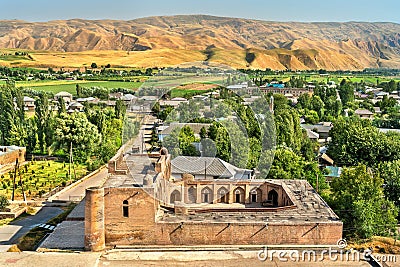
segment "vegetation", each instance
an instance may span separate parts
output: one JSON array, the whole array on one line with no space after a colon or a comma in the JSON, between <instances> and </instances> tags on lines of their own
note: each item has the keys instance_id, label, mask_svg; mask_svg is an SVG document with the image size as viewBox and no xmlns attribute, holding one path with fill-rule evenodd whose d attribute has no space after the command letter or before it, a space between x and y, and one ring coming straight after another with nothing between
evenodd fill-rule
<instances>
[{"instance_id":1,"label":"vegetation","mask_svg":"<svg viewBox=\"0 0 400 267\"><path fill-rule=\"evenodd\" d=\"M17 182L16 199L22 199L22 192L21 188L23 187L25 194L28 198L35 198L40 197L44 194L58 187L62 187L81 178L88 173L85 165L75 163L69 174L69 165L63 162L45 161L32 161L18 169L16 180ZM11 171L10 173L2 175L0 185L0 194L5 194L9 200L11 198L13 183L13 174Z\"/></svg>"},{"instance_id":2,"label":"vegetation","mask_svg":"<svg viewBox=\"0 0 400 267\"><path fill-rule=\"evenodd\" d=\"M393 202L384 198L383 185L384 181L380 176L362 164L356 165L358 166L345 168L341 176L333 181L331 186L334 193L330 202L332 206L344 222L344 232L347 236L351 236L359 238L369 238L375 235L381 235L385 236L397 233L397 222L396 218L398 214L398 209Z\"/></svg>"},{"instance_id":3,"label":"vegetation","mask_svg":"<svg viewBox=\"0 0 400 267\"><path fill-rule=\"evenodd\" d=\"M1 194L0 197L0 211L4 211L9 204L9 202L7 196L3 194Z\"/></svg>"}]
</instances>

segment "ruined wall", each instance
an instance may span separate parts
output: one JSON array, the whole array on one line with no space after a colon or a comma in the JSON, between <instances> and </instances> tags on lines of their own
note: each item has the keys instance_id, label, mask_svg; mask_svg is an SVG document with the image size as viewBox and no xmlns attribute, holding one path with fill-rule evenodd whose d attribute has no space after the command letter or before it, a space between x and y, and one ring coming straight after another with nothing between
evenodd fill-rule
<instances>
[{"instance_id":1,"label":"ruined wall","mask_svg":"<svg viewBox=\"0 0 400 267\"><path fill-rule=\"evenodd\" d=\"M156 221L157 201L150 195L154 193L153 188L106 188L104 197L105 209L105 239L107 245L217 245L221 244L250 245L285 244L335 244L342 236L342 222L323 223L287 222L276 222L266 224L262 222L225 223L215 222L171 222ZM123 200L129 201L129 217L123 217Z\"/></svg>"},{"instance_id":2,"label":"ruined wall","mask_svg":"<svg viewBox=\"0 0 400 267\"><path fill-rule=\"evenodd\" d=\"M25 161L26 148L22 148L21 146L21 148L14 150L9 151L6 147L6 153L0 155L0 165L15 163L16 159L20 160L19 161L19 163L21 163Z\"/></svg>"},{"instance_id":3,"label":"ruined wall","mask_svg":"<svg viewBox=\"0 0 400 267\"><path fill-rule=\"evenodd\" d=\"M105 207L104 202L104 188L86 188L85 215L85 235L84 239L85 249L89 251L99 251L104 250L105 246L105 232L104 217L105 213L104 211Z\"/></svg>"},{"instance_id":4,"label":"ruined wall","mask_svg":"<svg viewBox=\"0 0 400 267\"><path fill-rule=\"evenodd\" d=\"M106 188L104 200L105 206L105 235L107 244L112 240L120 239L123 244L129 244L135 240L147 240L147 242L152 243L156 234L155 229L155 213L157 205L158 205L152 196L154 195L154 188ZM127 201L128 211L128 217L124 217L123 211L124 201Z\"/></svg>"}]
</instances>

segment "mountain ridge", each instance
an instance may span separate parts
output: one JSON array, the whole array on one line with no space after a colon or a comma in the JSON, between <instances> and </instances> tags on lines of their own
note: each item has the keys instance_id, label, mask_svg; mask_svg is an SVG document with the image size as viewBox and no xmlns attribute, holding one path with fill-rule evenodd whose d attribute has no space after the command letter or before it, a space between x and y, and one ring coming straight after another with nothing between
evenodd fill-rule
<instances>
[{"instance_id":1,"label":"mountain ridge","mask_svg":"<svg viewBox=\"0 0 400 267\"><path fill-rule=\"evenodd\" d=\"M150 51L147 56L160 55L154 51L162 49L200 51L203 56L198 56L192 60L224 61L234 67L238 67L305 70L322 68L327 70L376 68L381 67L398 68L400 64L400 24L389 22L281 22L202 15L179 15L175 16L157 16L128 20L96 20L74 19L43 22L29 22L18 20L0 20L0 48L6 48L66 52L77 52L99 50L145 51ZM247 51L252 51L254 58L251 63L246 60ZM157 64L166 65L160 58ZM168 53L168 57L173 57L173 53ZM172 58L166 58L166 62Z\"/></svg>"}]
</instances>

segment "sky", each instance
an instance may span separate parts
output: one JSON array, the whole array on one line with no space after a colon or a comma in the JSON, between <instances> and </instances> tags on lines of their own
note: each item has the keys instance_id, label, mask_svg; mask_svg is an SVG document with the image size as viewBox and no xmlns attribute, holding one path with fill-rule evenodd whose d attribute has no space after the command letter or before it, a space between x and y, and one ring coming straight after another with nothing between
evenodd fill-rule
<instances>
[{"instance_id":1,"label":"sky","mask_svg":"<svg viewBox=\"0 0 400 267\"><path fill-rule=\"evenodd\" d=\"M348 21L393 22L400 23L400 0L394 0L273 0L151 0L34 0L0 0L0 19L15 19L35 22L62 19L72 19L76 18L87 19L114 19L129 20L143 17L165 15L198 14L266 20L271 21L300 21L304 22L317 21L334 21L341 22Z\"/></svg>"}]
</instances>

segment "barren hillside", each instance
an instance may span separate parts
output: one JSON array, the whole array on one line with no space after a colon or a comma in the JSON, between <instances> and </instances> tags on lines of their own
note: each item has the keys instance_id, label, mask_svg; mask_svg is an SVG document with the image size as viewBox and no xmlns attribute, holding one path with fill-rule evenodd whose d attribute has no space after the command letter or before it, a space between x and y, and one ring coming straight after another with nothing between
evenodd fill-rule
<instances>
[{"instance_id":1,"label":"barren hillside","mask_svg":"<svg viewBox=\"0 0 400 267\"><path fill-rule=\"evenodd\" d=\"M23 21L0 21L0 48L11 48L65 52L75 52L97 50L146 51L146 65L153 61L154 64L167 65L187 60L205 60L221 62L237 67L284 69L361 69L369 67L389 67L398 68L400 64L400 25L393 23L365 23L361 22L327 23L272 22L244 19L196 15L188 16L151 17L127 21L105 20L79 20L81 19L32 23ZM187 57L174 58L176 50L180 55L184 50L195 52L193 58ZM143 61L142 54L133 52L133 60ZM160 51L168 51L164 57Z\"/></svg>"}]
</instances>

